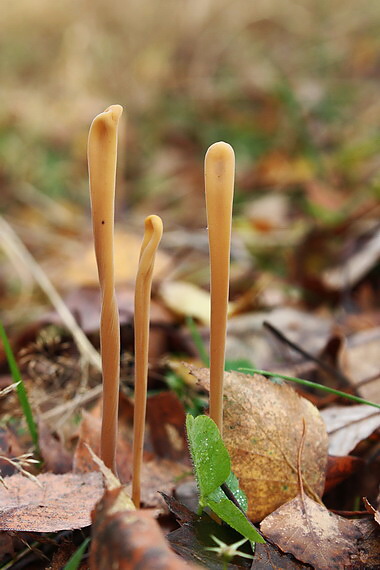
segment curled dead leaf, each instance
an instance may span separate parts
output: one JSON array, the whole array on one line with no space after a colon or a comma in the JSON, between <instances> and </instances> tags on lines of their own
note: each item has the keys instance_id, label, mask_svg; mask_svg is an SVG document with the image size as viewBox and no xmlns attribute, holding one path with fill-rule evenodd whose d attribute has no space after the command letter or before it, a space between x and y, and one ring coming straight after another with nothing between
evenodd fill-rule
<instances>
[{"instance_id":1,"label":"curled dead leaf","mask_svg":"<svg viewBox=\"0 0 380 570\"><path fill-rule=\"evenodd\" d=\"M90 555L90 567L94 570L108 570L113 567L122 570L133 570L140 568L147 570L156 570L160 568L167 570L189 570L200 567L188 564L172 552L151 512L142 510L134 511L123 510L118 507L118 496L122 492L122 488L107 491L92 513L93 529L93 537Z\"/></svg>"}]
</instances>

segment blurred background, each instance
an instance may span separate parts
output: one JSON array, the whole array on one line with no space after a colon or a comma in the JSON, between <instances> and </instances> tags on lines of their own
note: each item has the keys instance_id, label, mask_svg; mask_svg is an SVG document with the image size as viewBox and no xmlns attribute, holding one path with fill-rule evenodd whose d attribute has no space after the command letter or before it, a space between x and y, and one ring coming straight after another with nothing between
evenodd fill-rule
<instances>
[{"instance_id":1,"label":"blurred background","mask_svg":"<svg viewBox=\"0 0 380 570\"><path fill-rule=\"evenodd\" d=\"M378 231L380 176L380 7L377 0L355 1L235 0L162 0L158 2L108 0L62 0L57 3L46 0L2 0L0 31L0 213L61 292L96 282L92 251L86 156L87 133L93 117L111 104L120 103L125 109L120 130L116 217L120 240L117 258L119 281L134 279L134 262L125 261L128 250L135 261L138 249L131 235L141 240L143 217L154 212L163 218L166 234L162 245L171 258L171 272L206 289L208 277L206 220L203 191L203 158L209 144L222 139L234 146L237 161L231 298L237 298L259 281L267 296L261 297L257 289L242 304L270 306L295 299L311 306L344 300L344 294L358 282L332 286L321 274L340 264ZM3 227L0 251L0 304L6 324L33 318L47 302L12 249L12 239ZM379 272L376 268L375 277L352 303L374 303L374 291ZM174 267L180 257L181 269Z\"/></svg>"}]
</instances>

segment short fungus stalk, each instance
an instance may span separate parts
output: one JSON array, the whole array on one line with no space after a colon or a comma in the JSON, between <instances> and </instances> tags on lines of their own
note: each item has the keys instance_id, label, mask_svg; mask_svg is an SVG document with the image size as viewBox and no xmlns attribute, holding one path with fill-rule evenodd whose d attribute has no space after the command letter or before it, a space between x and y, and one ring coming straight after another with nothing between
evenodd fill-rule
<instances>
[{"instance_id":1,"label":"short fungus stalk","mask_svg":"<svg viewBox=\"0 0 380 570\"><path fill-rule=\"evenodd\" d=\"M116 450L119 385L120 351L120 337L119 316L115 293L114 270L114 209L117 151L117 131L122 109L121 105L112 105L94 119L90 128L88 143L88 161L92 217L96 259L102 298L102 304L100 326L100 339L102 363L103 387L103 405L100 450L100 455L106 466L116 472Z\"/></svg>"},{"instance_id":2,"label":"short fungus stalk","mask_svg":"<svg viewBox=\"0 0 380 570\"><path fill-rule=\"evenodd\" d=\"M134 318L135 352L135 381L134 404L133 449L132 501L137 509L140 505L141 485L141 473L145 427L147 388L148 366L149 328L150 301L153 269L156 252L163 233L162 219L154 214L145 219L145 231L140 253L139 263L135 287Z\"/></svg>"},{"instance_id":3,"label":"short fungus stalk","mask_svg":"<svg viewBox=\"0 0 380 570\"><path fill-rule=\"evenodd\" d=\"M234 152L231 146L224 142L217 142L208 149L205 159L205 189L210 258L210 283L211 305L210 334L210 416L215 422L222 435L223 415L223 382L224 372L229 286L230 252L235 162Z\"/></svg>"}]
</instances>

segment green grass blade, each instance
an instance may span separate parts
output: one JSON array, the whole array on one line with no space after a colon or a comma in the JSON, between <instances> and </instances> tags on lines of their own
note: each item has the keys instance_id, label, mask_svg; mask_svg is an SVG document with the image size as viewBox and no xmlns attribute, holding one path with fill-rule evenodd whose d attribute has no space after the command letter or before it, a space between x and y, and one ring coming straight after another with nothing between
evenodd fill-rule
<instances>
[{"instance_id":1,"label":"green grass blade","mask_svg":"<svg viewBox=\"0 0 380 570\"><path fill-rule=\"evenodd\" d=\"M37 452L39 448L38 441L38 432L36 423L35 423L32 411L28 398L24 383L22 378L5 330L1 321L0 322L0 339L2 340L7 360L13 380L17 385L16 389L18 397L31 437Z\"/></svg>"},{"instance_id":2,"label":"green grass blade","mask_svg":"<svg viewBox=\"0 0 380 570\"><path fill-rule=\"evenodd\" d=\"M260 374L266 376L273 377L277 377L283 379L287 381L293 382L309 387L313 388L348 399L357 403L368 405L376 408L380 409L380 404L375 403L364 399L329 387L307 380L278 373L270 372L263 370L256 369L250 368L240 368L240 371L245 371L247 372Z\"/></svg>"},{"instance_id":3,"label":"green grass blade","mask_svg":"<svg viewBox=\"0 0 380 570\"><path fill-rule=\"evenodd\" d=\"M205 366L209 367L209 358L205 344L193 319L190 317L186 317L186 324L189 329L192 339L197 349L200 358Z\"/></svg>"},{"instance_id":4,"label":"green grass blade","mask_svg":"<svg viewBox=\"0 0 380 570\"><path fill-rule=\"evenodd\" d=\"M74 553L66 564L63 568L63 570L77 570L81 562L84 553L90 540L90 538L86 538L84 541Z\"/></svg>"}]
</instances>

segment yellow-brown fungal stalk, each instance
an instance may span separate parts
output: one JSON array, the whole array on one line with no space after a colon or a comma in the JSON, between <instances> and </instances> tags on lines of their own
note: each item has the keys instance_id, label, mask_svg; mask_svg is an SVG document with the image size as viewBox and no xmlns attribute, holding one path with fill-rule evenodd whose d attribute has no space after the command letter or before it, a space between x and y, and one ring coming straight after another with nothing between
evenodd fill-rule
<instances>
[{"instance_id":1,"label":"yellow-brown fungal stalk","mask_svg":"<svg viewBox=\"0 0 380 570\"><path fill-rule=\"evenodd\" d=\"M234 151L230 145L224 142L217 142L208 149L205 159L205 188L210 257L210 282L211 304L210 337L210 416L215 422L222 434L223 410L223 382L224 372L229 283L230 251L235 162Z\"/></svg>"},{"instance_id":2,"label":"yellow-brown fungal stalk","mask_svg":"<svg viewBox=\"0 0 380 570\"><path fill-rule=\"evenodd\" d=\"M88 143L88 161L93 229L97 265L102 298L102 305L100 327L100 335L103 381L103 404L100 453L105 465L115 472L116 468L115 458L116 450L119 385L120 351L120 334L118 308L115 295L114 272L114 209L117 151L117 136L118 124L123 108L119 105L112 105L94 119L90 128Z\"/></svg>"},{"instance_id":3,"label":"yellow-brown fungal stalk","mask_svg":"<svg viewBox=\"0 0 380 570\"><path fill-rule=\"evenodd\" d=\"M162 236L163 227L161 218L155 215L151 215L145 219L145 230L141 250L135 288L134 317L135 351L135 385L134 408L133 449L133 466L132 499L137 509L140 505L141 472L145 426L148 368L149 324L150 303L153 268L156 252Z\"/></svg>"}]
</instances>

